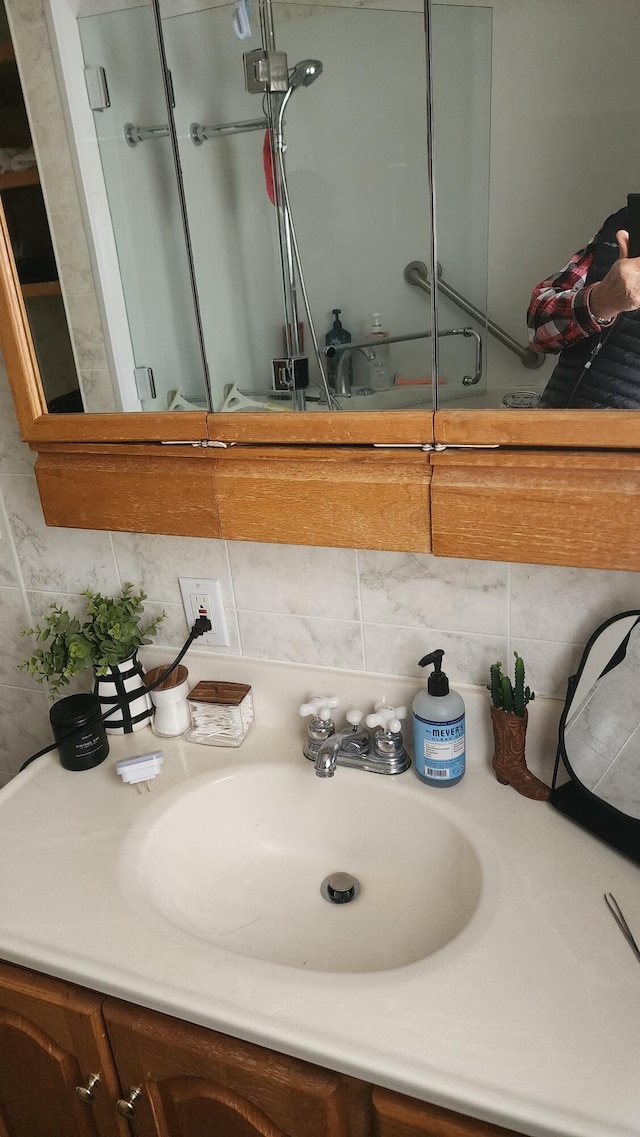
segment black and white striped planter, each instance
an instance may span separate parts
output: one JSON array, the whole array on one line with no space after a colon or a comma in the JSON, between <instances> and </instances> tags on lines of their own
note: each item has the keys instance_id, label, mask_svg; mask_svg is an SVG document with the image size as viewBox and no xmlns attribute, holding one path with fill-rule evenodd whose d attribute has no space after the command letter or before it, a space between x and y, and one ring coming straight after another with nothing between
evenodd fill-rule
<instances>
[{"instance_id":1,"label":"black and white striped planter","mask_svg":"<svg viewBox=\"0 0 640 1137\"><path fill-rule=\"evenodd\" d=\"M150 723L154 712L151 697L143 682L144 671L135 652L131 657L111 666L107 675L96 677L94 691L99 700L103 718L108 714L105 720L105 729L108 734L128 734L141 729Z\"/></svg>"}]
</instances>

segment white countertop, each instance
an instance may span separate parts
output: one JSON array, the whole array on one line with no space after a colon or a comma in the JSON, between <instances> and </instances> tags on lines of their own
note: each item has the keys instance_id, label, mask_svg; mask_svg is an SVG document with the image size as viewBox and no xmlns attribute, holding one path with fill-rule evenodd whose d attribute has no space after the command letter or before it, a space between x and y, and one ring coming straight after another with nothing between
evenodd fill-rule
<instances>
[{"instance_id":1,"label":"white countertop","mask_svg":"<svg viewBox=\"0 0 640 1137\"><path fill-rule=\"evenodd\" d=\"M170 924L150 905L137 903L123 849L128 834L156 815L163 796L182 782L218 767L272 761L302 763L303 722L296 717L297 704L318 688L341 694L343 709L384 696L397 703L410 700L416 682L289 666L223 660L216 668L193 652L189 657L190 680L207 677L251 682L256 700L257 725L238 751L156 738L148 728L125 738L110 736L111 754L101 766L83 773L63 771L55 752L37 761L0 792L0 957L537 1137L640 1137L638 1042L640 1038L640 967L604 905L603 893L613 891L636 935L640 936L640 869L543 803L532 802L496 782L491 771L488 696L476 688L459 688L467 707L468 773L459 785L446 790L424 786L411 770L397 778L463 829L482 852L483 896L471 921L456 939L427 959L391 971L335 973L286 967L228 952ZM527 753L531 768L550 776L560 704L540 699L531 707ZM113 771L118 758L162 747L164 767L150 794L122 784ZM375 775L339 769L335 777L369 778ZM402 833L384 833L380 839L402 843Z\"/></svg>"}]
</instances>

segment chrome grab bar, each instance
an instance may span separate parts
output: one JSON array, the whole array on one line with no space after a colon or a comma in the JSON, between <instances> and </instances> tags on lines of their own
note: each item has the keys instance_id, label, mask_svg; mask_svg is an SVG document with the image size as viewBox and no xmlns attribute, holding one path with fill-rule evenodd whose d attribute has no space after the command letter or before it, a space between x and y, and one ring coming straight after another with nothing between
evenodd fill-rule
<instances>
[{"instance_id":1,"label":"chrome grab bar","mask_svg":"<svg viewBox=\"0 0 640 1137\"><path fill-rule=\"evenodd\" d=\"M460 308L480 323L486 326L488 332L509 350L517 355L523 365L529 369L537 369L545 363L545 356L528 347L524 347L472 303L464 297L442 279L440 266L438 263L438 290L450 299ZM428 293L432 292L426 263L414 260L405 266L404 275L407 282L422 289Z\"/></svg>"},{"instance_id":2,"label":"chrome grab bar","mask_svg":"<svg viewBox=\"0 0 640 1137\"><path fill-rule=\"evenodd\" d=\"M190 129L190 135L192 142L196 145L200 145L206 140L211 138L259 130L266 130L269 124L267 118L253 119L212 126L206 126L196 122L192 123Z\"/></svg>"},{"instance_id":3,"label":"chrome grab bar","mask_svg":"<svg viewBox=\"0 0 640 1137\"><path fill-rule=\"evenodd\" d=\"M349 353L367 348L375 353L376 348L389 344L407 342L420 339L431 338L433 332L429 331L403 334L359 341L325 346L322 350L323 354L329 358L339 355L341 360ZM465 386L475 385L481 380L483 363L482 342L480 334L474 329L469 327L444 330L438 333L438 338L443 338L460 335L466 338L473 338L475 342L475 367L473 375L464 375L461 382ZM343 390L343 394L350 393Z\"/></svg>"},{"instance_id":4,"label":"chrome grab bar","mask_svg":"<svg viewBox=\"0 0 640 1137\"><path fill-rule=\"evenodd\" d=\"M124 133L127 144L131 147L135 147L141 142L158 138L169 136L169 127L167 124L150 127L143 127L130 123L126 123L124 127Z\"/></svg>"},{"instance_id":5,"label":"chrome grab bar","mask_svg":"<svg viewBox=\"0 0 640 1137\"><path fill-rule=\"evenodd\" d=\"M482 377L483 359L482 338L478 332L470 327L463 328L453 329L440 332L438 338L456 335L462 335L467 338L472 337L475 342L475 369L473 375L464 375L461 383L465 386L476 385Z\"/></svg>"}]
</instances>

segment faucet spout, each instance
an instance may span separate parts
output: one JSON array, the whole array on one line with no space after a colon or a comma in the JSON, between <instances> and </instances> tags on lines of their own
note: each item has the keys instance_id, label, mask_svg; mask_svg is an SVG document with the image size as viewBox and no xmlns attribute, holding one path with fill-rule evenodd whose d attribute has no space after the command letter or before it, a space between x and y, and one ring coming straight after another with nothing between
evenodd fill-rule
<instances>
[{"instance_id":1,"label":"faucet spout","mask_svg":"<svg viewBox=\"0 0 640 1137\"><path fill-rule=\"evenodd\" d=\"M369 730L361 724L362 713L356 710L348 712L349 726L340 731L334 733L322 741L315 756L314 767L317 776L323 778L333 778L337 765L346 765L360 768L370 753L371 737Z\"/></svg>"},{"instance_id":2,"label":"faucet spout","mask_svg":"<svg viewBox=\"0 0 640 1137\"><path fill-rule=\"evenodd\" d=\"M355 352L360 352L369 363L376 358L376 353L374 349L361 345L348 346L340 351L340 357L337 365L335 387L336 385L336 394L344 396L351 396L351 386L348 369L348 362Z\"/></svg>"},{"instance_id":3,"label":"faucet spout","mask_svg":"<svg viewBox=\"0 0 640 1137\"><path fill-rule=\"evenodd\" d=\"M341 743L341 739L334 734L321 745L316 756L314 766L316 776L323 778L330 778L334 776L337 765L337 757Z\"/></svg>"}]
</instances>

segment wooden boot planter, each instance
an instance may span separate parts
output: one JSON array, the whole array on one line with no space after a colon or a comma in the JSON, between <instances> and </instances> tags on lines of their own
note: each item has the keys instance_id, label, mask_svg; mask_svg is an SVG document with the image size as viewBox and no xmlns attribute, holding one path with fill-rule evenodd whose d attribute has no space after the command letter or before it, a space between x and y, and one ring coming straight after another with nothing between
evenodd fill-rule
<instances>
[{"instance_id":1,"label":"wooden boot planter","mask_svg":"<svg viewBox=\"0 0 640 1137\"><path fill-rule=\"evenodd\" d=\"M525 755L526 733L528 718L527 703L535 697L528 687L524 687L524 664L516 651L515 685L503 674L499 662L491 667L491 690L493 704L490 708L494 740L494 753L491 765L500 784L511 785L518 793L535 800L548 800L550 788L528 770Z\"/></svg>"},{"instance_id":2,"label":"wooden boot planter","mask_svg":"<svg viewBox=\"0 0 640 1137\"><path fill-rule=\"evenodd\" d=\"M529 771L526 764L525 747L528 713L526 709L523 717L493 706L490 708L495 746L492 764L497 780L504 785L509 784L522 795L537 800L548 800L550 789Z\"/></svg>"}]
</instances>

